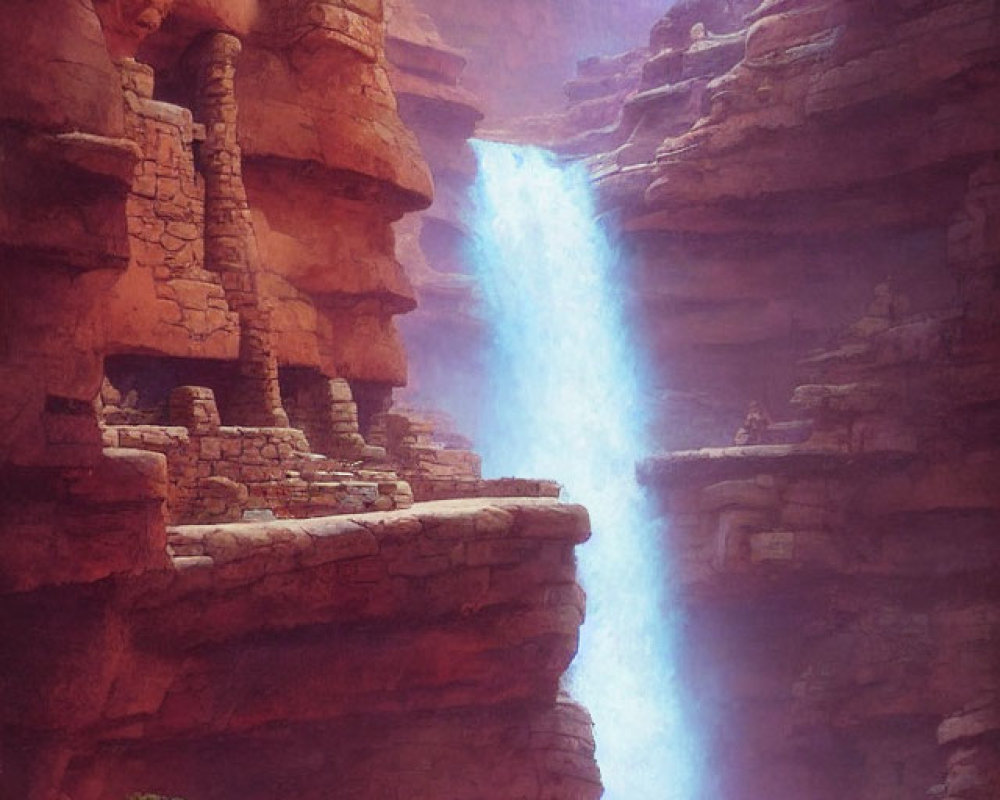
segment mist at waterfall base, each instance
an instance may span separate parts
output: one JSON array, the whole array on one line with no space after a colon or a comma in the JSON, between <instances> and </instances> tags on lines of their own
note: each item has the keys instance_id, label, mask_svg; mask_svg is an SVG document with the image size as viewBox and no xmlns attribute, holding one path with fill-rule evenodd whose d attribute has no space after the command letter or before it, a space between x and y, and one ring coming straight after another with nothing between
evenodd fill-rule
<instances>
[{"instance_id":1,"label":"mist at waterfall base","mask_svg":"<svg viewBox=\"0 0 1000 800\"><path fill-rule=\"evenodd\" d=\"M597 221L588 174L582 165L563 166L544 150L475 141L479 173L472 222L475 244L474 260L492 336L485 396L493 399L476 437L487 477L518 476L556 479L564 486L564 499L586 505L591 515L593 539L578 550L580 579L587 593L587 618L581 633L580 651L569 673L569 689L594 717L597 755L608 800L693 800L699 795L698 749L685 715L674 667L677 622L666 600L670 578L658 541L655 513L635 478L635 465L643 456L644 417L639 401L642 387L623 308L616 253Z\"/></svg>"}]
</instances>

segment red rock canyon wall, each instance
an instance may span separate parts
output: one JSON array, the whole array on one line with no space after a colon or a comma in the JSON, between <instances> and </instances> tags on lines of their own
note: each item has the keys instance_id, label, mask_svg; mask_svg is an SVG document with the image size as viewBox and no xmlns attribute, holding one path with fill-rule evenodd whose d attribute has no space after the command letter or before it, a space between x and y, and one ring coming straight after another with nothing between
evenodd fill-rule
<instances>
[{"instance_id":1,"label":"red rock canyon wall","mask_svg":"<svg viewBox=\"0 0 1000 800\"><path fill-rule=\"evenodd\" d=\"M852 0L740 2L678 2L631 51L584 60L566 87L568 105L526 118L501 120L505 138L542 144L589 161L601 201L631 254L632 314L653 367L656 428L641 474L669 514L663 541L676 562L686 622L682 675L698 705L708 747L709 794L734 800L781 798L888 800L895 797L993 798L1000 794L997 694L1000 668L997 524L1000 519L1000 327L998 323L1000 102L1000 6L988 0L871 3ZM497 27L494 51L518 48L520 37ZM513 76L497 77L491 90L501 94Z\"/></svg>"},{"instance_id":2,"label":"red rock canyon wall","mask_svg":"<svg viewBox=\"0 0 1000 800\"><path fill-rule=\"evenodd\" d=\"M476 115L432 82L391 88L382 3L377 0L219 2L215 0L13 0L0 23L0 737L0 796L28 800L120 800L140 791L193 798L446 797L596 798L600 791L588 716L558 691L584 613L572 549L589 535L586 511L557 502L558 487L540 481L483 482L475 454L447 451L432 441L425 423L385 411L390 390L406 382L406 360L393 318L415 307L414 288L396 258L393 223L431 203L432 183L416 137L401 117L440 102L471 126ZM403 69L421 44L390 38ZM442 53L438 70L446 75L456 58Z\"/></svg>"},{"instance_id":3,"label":"red rock canyon wall","mask_svg":"<svg viewBox=\"0 0 1000 800\"><path fill-rule=\"evenodd\" d=\"M195 798L276 797L594 798L600 794L588 716L558 691L584 611L571 553L588 536L587 516L544 481L486 481L458 436L441 446L432 421L388 405L391 391L414 377L406 398L427 402L449 388L473 394L481 366L476 288L463 257L463 202L475 168L466 142L479 123L590 161L599 195L631 255L631 312L654 367L656 427L641 475L663 504L687 622L681 674L700 707L714 797L887 800L903 797L994 800L1000 790L1000 604L996 576L1000 561L1000 324L1000 10L994 0L733 0L683 0L657 21L661 4L639 3L628 16L599 3L150 0L11 0L0 27L0 458L0 795L33 800L117 800L139 790ZM610 42L622 51L584 60L572 78L571 62ZM403 315L411 356L405 355L395 321Z\"/></svg>"}]
</instances>

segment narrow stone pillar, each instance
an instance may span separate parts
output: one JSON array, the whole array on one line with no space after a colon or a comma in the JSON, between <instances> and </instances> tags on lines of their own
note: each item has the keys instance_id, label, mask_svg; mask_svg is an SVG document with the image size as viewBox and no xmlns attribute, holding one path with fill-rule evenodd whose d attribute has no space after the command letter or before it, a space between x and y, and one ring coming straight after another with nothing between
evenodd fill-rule
<instances>
[{"instance_id":1,"label":"narrow stone pillar","mask_svg":"<svg viewBox=\"0 0 1000 800\"><path fill-rule=\"evenodd\" d=\"M258 287L259 256L248 200L242 177L242 156L237 134L237 104L234 85L237 59L241 51L241 43L236 37L223 33L211 33L194 42L186 56L186 64L192 75L195 89L194 113L197 120L205 125L206 135L200 150L199 163L205 182L205 267L219 273L228 304L238 315L240 324L239 385L232 394L231 411L235 424L288 427L288 419L282 407L269 310L262 301Z\"/></svg>"},{"instance_id":2,"label":"narrow stone pillar","mask_svg":"<svg viewBox=\"0 0 1000 800\"><path fill-rule=\"evenodd\" d=\"M169 421L171 425L187 427L192 435L210 435L217 432L221 422L214 393L209 387L182 386L174 389L169 396L168 405Z\"/></svg>"}]
</instances>

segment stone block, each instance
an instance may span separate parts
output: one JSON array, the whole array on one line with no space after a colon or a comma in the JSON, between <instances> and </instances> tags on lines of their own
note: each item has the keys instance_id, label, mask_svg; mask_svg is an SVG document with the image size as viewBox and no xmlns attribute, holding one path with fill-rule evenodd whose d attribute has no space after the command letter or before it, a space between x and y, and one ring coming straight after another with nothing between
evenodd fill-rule
<instances>
[{"instance_id":1,"label":"stone block","mask_svg":"<svg viewBox=\"0 0 1000 800\"><path fill-rule=\"evenodd\" d=\"M182 386L174 389L170 394L168 403L170 424L184 426L193 434L207 434L217 431L221 423L213 391L208 387Z\"/></svg>"},{"instance_id":2,"label":"stone block","mask_svg":"<svg viewBox=\"0 0 1000 800\"><path fill-rule=\"evenodd\" d=\"M334 562L353 560L377 555L379 549L378 544L373 534L352 521L332 519L310 531L312 547L301 554L301 562L305 567Z\"/></svg>"},{"instance_id":3,"label":"stone block","mask_svg":"<svg viewBox=\"0 0 1000 800\"><path fill-rule=\"evenodd\" d=\"M415 554L409 554L404 557L389 561L387 570L390 575L406 577L422 578L447 572L453 567L450 558L439 556L420 557Z\"/></svg>"},{"instance_id":4,"label":"stone block","mask_svg":"<svg viewBox=\"0 0 1000 800\"><path fill-rule=\"evenodd\" d=\"M503 539L495 540L488 539L467 542L465 560L470 567L483 566L514 565L528 561L535 554L539 552L540 544L536 541L530 541L519 539Z\"/></svg>"},{"instance_id":5,"label":"stone block","mask_svg":"<svg viewBox=\"0 0 1000 800\"><path fill-rule=\"evenodd\" d=\"M199 458L207 460L216 461L222 458L221 440L217 437L210 436L206 436L198 439L199 449Z\"/></svg>"},{"instance_id":6,"label":"stone block","mask_svg":"<svg viewBox=\"0 0 1000 800\"><path fill-rule=\"evenodd\" d=\"M347 380L336 378L329 381L330 398L333 403L338 404L350 404L356 410L350 386Z\"/></svg>"}]
</instances>

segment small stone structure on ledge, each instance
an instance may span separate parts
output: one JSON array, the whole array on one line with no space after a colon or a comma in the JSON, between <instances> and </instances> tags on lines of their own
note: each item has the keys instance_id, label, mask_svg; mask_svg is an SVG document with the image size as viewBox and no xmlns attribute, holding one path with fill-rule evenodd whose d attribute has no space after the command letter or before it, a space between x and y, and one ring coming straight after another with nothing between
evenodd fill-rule
<instances>
[{"instance_id":1,"label":"small stone structure on ledge","mask_svg":"<svg viewBox=\"0 0 1000 800\"><path fill-rule=\"evenodd\" d=\"M408 484L383 465L360 470L357 462L349 463L312 452L304 432L293 428L222 426L213 391L207 387L184 386L174 389L169 396L169 425L104 425L104 445L110 447L148 450L166 455L169 480L167 519L170 524L238 521L245 518L294 518L406 508L413 504L413 496Z\"/></svg>"},{"instance_id":2,"label":"small stone structure on ledge","mask_svg":"<svg viewBox=\"0 0 1000 800\"><path fill-rule=\"evenodd\" d=\"M191 0L13 0L0 36L5 69L0 77L0 142L6 158L0 224L0 620L6 663L0 670L0 797L26 800L228 796L257 800L286 796L544 798L594 800L602 794L589 715L559 692L561 677L576 651L585 595L576 582L574 550L590 533L585 510L555 501L555 484L482 481L476 457L401 434L395 455L366 437L386 398L407 380L406 354L393 318L415 307L414 289L396 256L394 222L431 203L433 186L415 136L403 123L389 82L382 0L261 0L260 4ZM415 504L407 474L431 497L518 493L548 496Z\"/></svg>"},{"instance_id":3,"label":"small stone structure on ledge","mask_svg":"<svg viewBox=\"0 0 1000 800\"><path fill-rule=\"evenodd\" d=\"M388 456L398 469L400 476L409 483L417 501L425 501L482 497L538 497L559 498L561 489L558 483L548 480L512 478L483 479L480 456L472 451L444 445L438 439L443 438L436 429L437 425L428 414L410 409L393 409L376 417L369 439L384 448Z\"/></svg>"}]
</instances>

